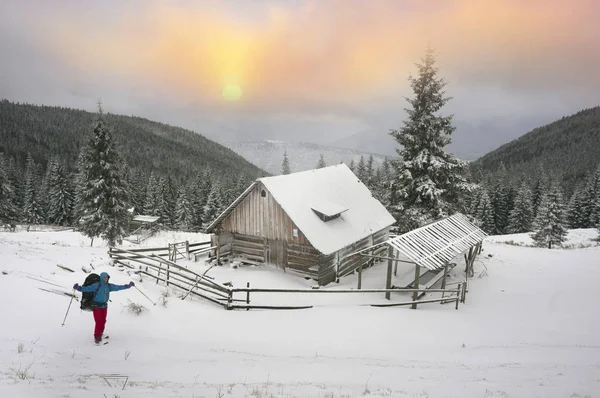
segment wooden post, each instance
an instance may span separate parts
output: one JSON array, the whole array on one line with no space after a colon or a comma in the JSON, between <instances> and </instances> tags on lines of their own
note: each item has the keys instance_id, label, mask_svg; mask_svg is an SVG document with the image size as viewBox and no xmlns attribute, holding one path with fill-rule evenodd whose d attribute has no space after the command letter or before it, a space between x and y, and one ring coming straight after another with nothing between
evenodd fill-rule
<instances>
[{"instance_id":1,"label":"wooden post","mask_svg":"<svg viewBox=\"0 0 600 398\"><path fill-rule=\"evenodd\" d=\"M217 265L220 265L220 248L221 250L220 243L220 231L216 231L216 247L216 259Z\"/></svg>"},{"instance_id":2,"label":"wooden post","mask_svg":"<svg viewBox=\"0 0 600 398\"><path fill-rule=\"evenodd\" d=\"M359 265L358 283L357 288L359 290L361 289L362 281L362 271L363 265L362 260Z\"/></svg>"},{"instance_id":3,"label":"wooden post","mask_svg":"<svg viewBox=\"0 0 600 398\"><path fill-rule=\"evenodd\" d=\"M232 295L233 297L233 291L231 289L228 291L227 306L227 310L232 310L232 304L233 300Z\"/></svg>"},{"instance_id":4,"label":"wooden post","mask_svg":"<svg viewBox=\"0 0 600 398\"><path fill-rule=\"evenodd\" d=\"M414 289L419 289L420 269L419 265L415 263L415 280L413 285ZM414 302L411 307L413 309L417 309L417 305L416 301L418 300L419 294L421 292L415 291L413 294L413 300Z\"/></svg>"},{"instance_id":5,"label":"wooden post","mask_svg":"<svg viewBox=\"0 0 600 398\"><path fill-rule=\"evenodd\" d=\"M455 306L455 309L458 310L460 298L461 291L463 287L459 282L457 290L457 294Z\"/></svg>"},{"instance_id":6,"label":"wooden post","mask_svg":"<svg viewBox=\"0 0 600 398\"><path fill-rule=\"evenodd\" d=\"M391 245L388 249L388 257L390 257L388 260L387 274L386 283L386 289L391 289L392 273L392 267L393 259L392 261L393 252L393 248ZM386 292L385 294L385 298L389 300L390 300L391 293L390 292Z\"/></svg>"},{"instance_id":7,"label":"wooden post","mask_svg":"<svg viewBox=\"0 0 600 398\"><path fill-rule=\"evenodd\" d=\"M442 282L441 289L444 289L445 291L446 285L446 280L448 268L449 263L447 262L446 261L444 268L444 273L442 278ZM445 292L442 292L442 298L444 298L445 294ZM444 301L441 301L440 304L444 304Z\"/></svg>"},{"instance_id":8,"label":"wooden post","mask_svg":"<svg viewBox=\"0 0 600 398\"><path fill-rule=\"evenodd\" d=\"M189 241L187 240L185 241L186 247L186 255L188 260L192 259L191 258L190 255L189 245Z\"/></svg>"},{"instance_id":9,"label":"wooden post","mask_svg":"<svg viewBox=\"0 0 600 398\"><path fill-rule=\"evenodd\" d=\"M248 289L246 297L246 304L249 306L250 303L250 284L251 283L247 282L247 289ZM250 307L246 307L247 311L250 309L248 308Z\"/></svg>"},{"instance_id":10,"label":"wooden post","mask_svg":"<svg viewBox=\"0 0 600 398\"><path fill-rule=\"evenodd\" d=\"M466 285L464 285L463 288L462 297L461 301L464 303L465 303L466 297L466 291L467 293Z\"/></svg>"},{"instance_id":11,"label":"wooden post","mask_svg":"<svg viewBox=\"0 0 600 398\"><path fill-rule=\"evenodd\" d=\"M170 269L170 265L171 264L167 263L166 279L166 283L167 287L169 285Z\"/></svg>"}]
</instances>

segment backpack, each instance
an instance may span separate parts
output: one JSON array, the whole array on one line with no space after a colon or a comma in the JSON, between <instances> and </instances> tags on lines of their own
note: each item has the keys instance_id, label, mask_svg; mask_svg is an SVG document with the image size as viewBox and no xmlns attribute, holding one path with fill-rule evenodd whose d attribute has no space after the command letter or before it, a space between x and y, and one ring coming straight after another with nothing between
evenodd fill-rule
<instances>
[{"instance_id":1,"label":"backpack","mask_svg":"<svg viewBox=\"0 0 600 398\"><path fill-rule=\"evenodd\" d=\"M92 311L93 309L98 307L98 303L94 302L94 297L98 290L100 286L99 284L97 289L93 292L82 292L82 296L80 306L81 310L88 311ZM88 286L100 282L100 276L94 273L90 273L86 278L82 286Z\"/></svg>"}]
</instances>

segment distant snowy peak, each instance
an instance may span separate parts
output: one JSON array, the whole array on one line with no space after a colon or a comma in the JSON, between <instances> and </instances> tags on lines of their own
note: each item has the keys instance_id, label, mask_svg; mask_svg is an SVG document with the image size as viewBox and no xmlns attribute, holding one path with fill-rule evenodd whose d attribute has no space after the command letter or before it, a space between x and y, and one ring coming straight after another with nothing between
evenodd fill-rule
<instances>
[{"instance_id":1,"label":"distant snowy peak","mask_svg":"<svg viewBox=\"0 0 600 398\"><path fill-rule=\"evenodd\" d=\"M327 165L332 165L342 163L349 165L353 160L355 165L357 165L362 155L366 163L371 155L373 160L374 167L377 167L385 160L386 156L357 150L324 146L312 143L300 142L301 143L271 140L263 141L227 142L222 143L250 162L270 173L275 174L281 174L283 158L286 152L289 161L291 172L295 172L307 170L315 168L322 154Z\"/></svg>"}]
</instances>

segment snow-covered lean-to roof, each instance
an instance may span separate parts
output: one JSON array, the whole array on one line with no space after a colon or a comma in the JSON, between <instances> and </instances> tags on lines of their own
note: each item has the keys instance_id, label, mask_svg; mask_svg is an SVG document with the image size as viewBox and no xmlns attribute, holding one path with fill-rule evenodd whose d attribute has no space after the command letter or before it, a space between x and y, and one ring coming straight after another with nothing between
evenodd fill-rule
<instances>
[{"instance_id":1,"label":"snow-covered lean-to roof","mask_svg":"<svg viewBox=\"0 0 600 398\"><path fill-rule=\"evenodd\" d=\"M403 256L418 265L433 270L441 268L449 261L483 240L488 235L468 220L466 216L460 213L453 215L398 236L391 238L384 242L352 254L368 253L372 248L383 245L391 246Z\"/></svg>"},{"instance_id":2,"label":"snow-covered lean-to roof","mask_svg":"<svg viewBox=\"0 0 600 398\"><path fill-rule=\"evenodd\" d=\"M369 190L344 163L318 169L271 177L260 178L229 206L206 230L210 232L221 223L254 187L258 183L262 183L316 250L327 255L335 252L393 224L395 220L378 200L374 198Z\"/></svg>"}]
</instances>

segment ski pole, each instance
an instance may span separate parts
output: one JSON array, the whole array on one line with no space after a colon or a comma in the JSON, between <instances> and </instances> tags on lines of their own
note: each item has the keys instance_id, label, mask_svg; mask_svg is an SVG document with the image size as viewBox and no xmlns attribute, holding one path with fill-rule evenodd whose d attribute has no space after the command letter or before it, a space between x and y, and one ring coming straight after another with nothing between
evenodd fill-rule
<instances>
[{"instance_id":1,"label":"ski pole","mask_svg":"<svg viewBox=\"0 0 600 398\"><path fill-rule=\"evenodd\" d=\"M72 302L75 297L75 290L74 288L72 295L71 294L71 299L64 319L62 325L63 326L65 325L66 319L71 306Z\"/></svg>"},{"instance_id":2,"label":"ski pole","mask_svg":"<svg viewBox=\"0 0 600 398\"><path fill-rule=\"evenodd\" d=\"M149 297L138 288L134 285L135 288L145 297L151 302L154 304L152 305L156 305L156 303L152 301Z\"/></svg>"}]
</instances>

